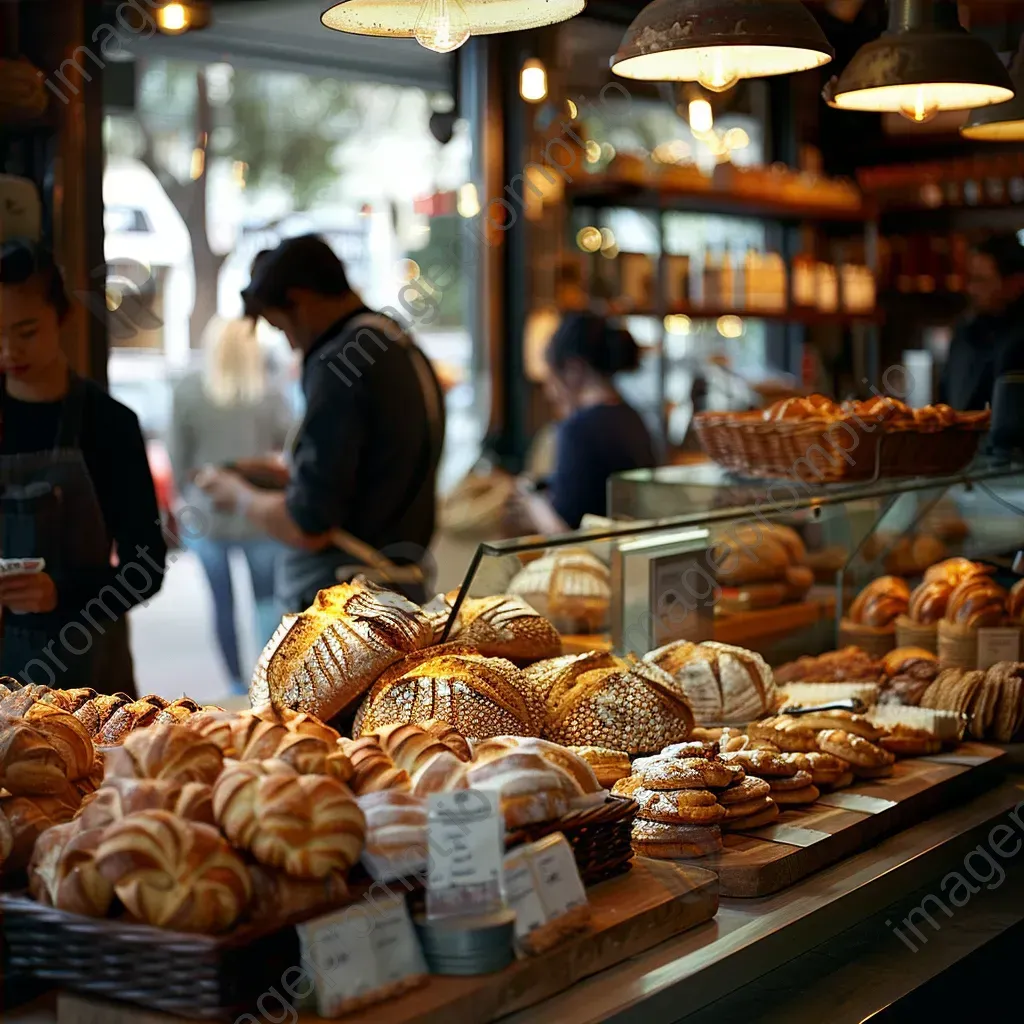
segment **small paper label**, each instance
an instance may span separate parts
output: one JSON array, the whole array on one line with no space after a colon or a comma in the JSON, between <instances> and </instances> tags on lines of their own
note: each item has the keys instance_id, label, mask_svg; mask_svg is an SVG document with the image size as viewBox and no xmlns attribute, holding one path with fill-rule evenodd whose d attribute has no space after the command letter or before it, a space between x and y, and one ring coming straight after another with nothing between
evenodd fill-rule
<instances>
[{"instance_id":1,"label":"small paper label","mask_svg":"<svg viewBox=\"0 0 1024 1024\"><path fill-rule=\"evenodd\" d=\"M534 844L530 854L534 864L534 870L540 893L540 897L549 921L559 917L578 907L587 904L587 897L572 850L563 834L557 833Z\"/></svg>"},{"instance_id":2,"label":"small paper label","mask_svg":"<svg viewBox=\"0 0 1024 1024\"><path fill-rule=\"evenodd\" d=\"M821 795L815 803L836 808L870 814L880 813L896 806L896 801L855 793L836 792Z\"/></svg>"},{"instance_id":3,"label":"small paper label","mask_svg":"<svg viewBox=\"0 0 1024 1024\"><path fill-rule=\"evenodd\" d=\"M807 847L824 840L831 838L830 834L822 831L795 826L783 825L771 825L759 829L745 830L736 830L758 838L799 847Z\"/></svg>"},{"instance_id":4,"label":"small paper label","mask_svg":"<svg viewBox=\"0 0 1024 1024\"><path fill-rule=\"evenodd\" d=\"M915 759L916 760L955 766L974 767L993 761L992 755L979 755L948 753L931 755Z\"/></svg>"},{"instance_id":5,"label":"small paper label","mask_svg":"<svg viewBox=\"0 0 1024 1024\"><path fill-rule=\"evenodd\" d=\"M300 943L303 969L313 977L319 1017L337 1016L344 1004L407 978L427 974L427 969L403 897L376 898L371 905L356 904L297 927Z\"/></svg>"},{"instance_id":6,"label":"small paper label","mask_svg":"<svg viewBox=\"0 0 1024 1024\"><path fill-rule=\"evenodd\" d=\"M429 798L428 834L430 857L427 886L427 914L428 918L485 914L502 907L501 881L504 852L504 824L498 792L485 790L460 790L450 793L432 794Z\"/></svg>"},{"instance_id":7,"label":"small paper label","mask_svg":"<svg viewBox=\"0 0 1024 1024\"><path fill-rule=\"evenodd\" d=\"M1012 627L992 627L978 629L978 668L984 670L1001 661L1018 661L1021 647L1021 629Z\"/></svg>"}]
</instances>

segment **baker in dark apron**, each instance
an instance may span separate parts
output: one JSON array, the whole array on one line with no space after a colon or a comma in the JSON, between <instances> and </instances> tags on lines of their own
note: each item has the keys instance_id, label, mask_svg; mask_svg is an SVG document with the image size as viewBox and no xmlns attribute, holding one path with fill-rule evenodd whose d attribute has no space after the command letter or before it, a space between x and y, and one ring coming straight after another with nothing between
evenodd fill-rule
<instances>
[{"instance_id":1,"label":"baker in dark apron","mask_svg":"<svg viewBox=\"0 0 1024 1024\"><path fill-rule=\"evenodd\" d=\"M55 447L49 451L0 456L0 548L3 558L43 558L60 594L61 580L72 573L110 566L112 543L79 442L85 389L81 379L72 374L63 407ZM19 615L3 608L0 647L0 672L17 680L67 688L87 686L112 692L133 687L131 658L124 615L112 620L93 609L64 609L50 613ZM0 376L0 397L7 387ZM107 604L117 611L117 602L108 600Z\"/></svg>"}]
</instances>

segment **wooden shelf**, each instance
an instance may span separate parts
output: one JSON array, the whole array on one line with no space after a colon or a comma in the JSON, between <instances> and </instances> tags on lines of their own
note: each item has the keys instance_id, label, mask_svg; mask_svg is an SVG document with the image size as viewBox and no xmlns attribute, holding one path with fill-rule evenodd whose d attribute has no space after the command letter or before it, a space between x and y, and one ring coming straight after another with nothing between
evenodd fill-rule
<instances>
[{"instance_id":1,"label":"wooden shelf","mask_svg":"<svg viewBox=\"0 0 1024 1024\"><path fill-rule=\"evenodd\" d=\"M809 309L793 309L775 312L723 307L669 307L664 315L684 315L693 320L716 320L723 316L737 316L745 319L816 326L830 325L839 326L872 325L884 321L884 312L877 309L869 313L825 312ZM621 317L636 317L661 319L664 314L648 309L616 310L615 315Z\"/></svg>"},{"instance_id":2,"label":"wooden shelf","mask_svg":"<svg viewBox=\"0 0 1024 1024\"><path fill-rule=\"evenodd\" d=\"M596 208L622 207L660 211L699 212L725 215L770 218L785 220L819 220L837 222L860 223L873 218L870 210L864 206L853 208L839 207L750 194L724 192L713 188L688 190L601 180L591 182L580 180L566 186L566 198L574 204Z\"/></svg>"}]
</instances>

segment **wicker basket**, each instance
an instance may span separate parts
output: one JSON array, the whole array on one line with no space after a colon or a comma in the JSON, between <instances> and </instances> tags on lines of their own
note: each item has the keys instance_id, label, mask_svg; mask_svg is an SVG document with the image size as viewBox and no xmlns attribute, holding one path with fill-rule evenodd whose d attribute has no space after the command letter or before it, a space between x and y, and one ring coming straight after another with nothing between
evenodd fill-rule
<instances>
[{"instance_id":1,"label":"wicker basket","mask_svg":"<svg viewBox=\"0 0 1024 1024\"><path fill-rule=\"evenodd\" d=\"M877 468L879 436L865 429L853 419L831 420L812 418L799 420L765 421L760 413L701 413L695 419L695 427L702 446L709 457L731 471L748 476L795 480L809 485L870 479Z\"/></svg>"},{"instance_id":2,"label":"wicker basket","mask_svg":"<svg viewBox=\"0 0 1024 1024\"><path fill-rule=\"evenodd\" d=\"M256 1002L285 971L301 962L296 928L278 922L271 926L247 926L221 937L184 934L118 920L88 918L52 908L21 895L7 894L0 896L8 969L49 982L54 987L124 1001L186 1017L230 1021L248 1012L256 1013Z\"/></svg>"},{"instance_id":3,"label":"wicker basket","mask_svg":"<svg viewBox=\"0 0 1024 1024\"><path fill-rule=\"evenodd\" d=\"M941 620L938 625L937 636L938 640L937 647L939 663L942 668L959 668L971 670L977 668L978 654L978 635L976 629Z\"/></svg>"},{"instance_id":4,"label":"wicker basket","mask_svg":"<svg viewBox=\"0 0 1024 1024\"><path fill-rule=\"evenodd\" d=\"M573 812L555 821L528 826L508 835L505 842L508 848L527 842L533 842L555 833L562 832L572 847L577 865L584 884L590 885L630 870L633 855L631 840L632 825L638 809L636 802L629 798L610 794L604 804L584 810Z\"/></svg>"},{"instance_id":5,"label":"wicker basket","mask_svg":"<svg viewBox=\"0 0 1024 1024\"><path fill-rule=\"evenodd\" d=\"M896 635L894 627L875 627L858 624L844 617L840 622L839 635L839 647L853 646L860 647L869 654L872 658L879 659L896 647Z\"/></svg>"},{"instance_id":6,"label":"wicker basket","mask_svg":"<svg viewBox=\"0 0 1024 1024\"><path fill-rule=\"evenodd\" d=\"M884 477L902 477L952 474L964 469L975 456L984 431L965 427L954 427L944 430L923 432L918 430L890 429L882 435L880 449L880 475Z\"/></svg>"},{"instance_id":7,"label":"wicker basket","mask_svg":"<svg viewBox=\"0 0 1024 1024\"><path fill-rule=\"evenodd\" d=\"M904 614L896 618L895 627L896 647L915 647L924 649L934 654L938 654L937 624L924 624L916 622Z\"/></svg>"}]
</instances>

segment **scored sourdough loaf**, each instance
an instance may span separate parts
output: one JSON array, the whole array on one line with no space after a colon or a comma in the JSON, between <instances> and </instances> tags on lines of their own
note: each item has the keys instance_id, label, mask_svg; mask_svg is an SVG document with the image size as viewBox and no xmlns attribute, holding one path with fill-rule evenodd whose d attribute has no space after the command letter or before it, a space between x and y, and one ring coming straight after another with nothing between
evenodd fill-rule
<instances>
[{"instance_id":1,"label":"scored sourdough loaf","mask_svg":"<svg viewBox=\"0 0 1024 1024\"><path fill-rule=\"evenodd\" d=\"M621 749L630 755L659 751L669 744L684 741L695 724L690 706L669 675L651 663L618 661L616 666L584 672L564 694L548 718L544 737L567 746L600 746Z\"/></svg>"},{"instance_id":2,"label":"scored sourdough loaf","mask_svg":"<svg viewBox=\"0 0 1024 1024\"><path fill-rule=\"evenodd\" d=\"M691 706L695 720L700 725L742 724L776 709L777 694L772 671L760 655L742 648L710 641L696 644L683 640L671 643L648 654L645 659L669 673Z\"/></svg>"},{"instance_id":3,"label":"scored sourdough loaf","mask_svg":"<svg viewBox=\"0 0 1024 1024\"><path fill-rule=\"evenodd\" d=\"M410 655L385 671L376 682L357 715L353 730L354 735L369 735L388 725L410 724L429 719L442 719L470 739L484 739L499 735L537 735L537 729L521 692L523 685L519 668L506 659L485 656L463 644L443 645Z\"/></svg>"},{"instance_id":4,"label":"scored sourdough loaf","mask_svg":"<svg viewBox=\"0 0 1024 1024\"><path fill-rule=\"evenodd\" d=\"M486 656L505 658L520 666L560 655L562 651L561 637L552 624L521 598L513 595L498 595L477 599L467 597L461 606L449 639L470 645ZM448 603L454 602L455 592L446 596Z\"/></svg>"},{"instance_id":5,"label":"scored sourdough loaf","mask_svg":"<svg viewBox=\"0 0 1024 1024\"><path fill-rule=\"evenodd\" d=\"M522 598L563 633L595 633L607 628L611 595L610 570L600 559L585 549L568 548L550 552L528 564L508 583L509 594Z\"/></svg>"},{"instance_id":6,"label":"scored sourdough loaf","mask_svg":"<svg viewBox=\"0 0 1024 1024\"><path fill-rule=\"evenodd\" d=\"M565 694L574 687L582 674L599 669L619 669L625 663L609 652L586 652L581 654L564 655L539 661L522 669L523 695L529 709L535 720L543 724L554 713Z\"/></svg>"},{"instance_id":7,"label":"scored sourdough loaf","mask_svg":"<svg viewBox=\"0 0 1024 1024\"><path fill-rule=\"evenodd\" d=\"M250 702L254 705L266 703L313 714L326 721L341 713L358 701L385 669L405 655L429 645L433 637L433 626L424 611L403 596L360 578L320 592L312 606L279 629L262 654L250 690Z\"/></svg>"}]
</instances>

